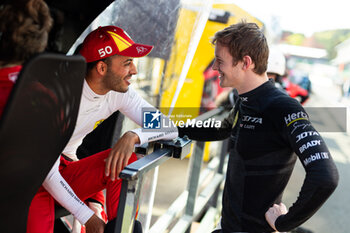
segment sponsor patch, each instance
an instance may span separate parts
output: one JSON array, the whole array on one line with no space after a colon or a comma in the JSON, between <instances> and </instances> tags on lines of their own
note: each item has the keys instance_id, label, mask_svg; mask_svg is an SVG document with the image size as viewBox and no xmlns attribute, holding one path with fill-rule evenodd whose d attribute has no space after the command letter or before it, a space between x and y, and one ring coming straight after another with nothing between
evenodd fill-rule
<instances>
[{"instance_id":1,"label":"sponsor patch","mask_svg":"<svg viewBox=\"0 0 350 233\"><path fill-rule=\"evenodd\" d=\"M258 117L254 117L245 115L242 117L242 121L244 122L248 122L253 123L262 124L263 119Z\"/></svg>"},{"instance_id":2,"label":"sponsor patch","mask_svg":"<svg viewBox=\"0 0 350 233\"><path fill-rule=\"evenodd\" d=\"M311 147L317 146L321 144L321 140L313 140L311 141L306 143L302 145L299 149L300 153L302 153L306 150Z\"/></svg>"},{"instance_id":3,"label":"sponsor patch","mask_svg":"<svg viewBox=\"0 0 350 233\"><path fill-rule=\"evenodd\" d=\"M240 97L240 98L242 102L247 102L248 101L248 97Z\"/></svg>"},{"instance_id":4,"label":"sponsor patch","mask_svg":"<svg viewBox=\"0 0 350 233\"><path fill-rule=\"evenodd\" d=\"M136 47L137 51L139 54L143 54L143 53L147 52L147 48L141 46L137 46L139 47Z\"/></svg>"},{"instance_id":5,"label":"sponsor patch","mask_svg":"<svg viewBox=\"0 0 350 233\"><path fill-rule=\"evenodd\" d=\"M287 115L289 116L284 117L285 122L287 126L291 125L293 123L300 120L308 120L308 117L306 113L301 111L300 112L289 114Z\"/></svg>"},{"instance_id":6,"label":"sponsor patch","mask_svg":"<svg viewBox=\"0 0 350 233\"><path fill-rule=\"evenodd\" d=\"M329 155L328 152L319 152L321 153L316 153L312 155L311 155L303 160L304 165L306 166L312 162L316 161L317 160L329 159Z\"/></svg>"},{"instance_id":7,"label":"sponsor patch","mask_svg":"<svg viewBox=\"0 0 350 233\"><path fill-rule=\"evenodd\" d=\"M312 136L319 136L319 133L315 131L305 131L307 132L302 132L302 133L296 136L296 140L297 138L296 143L297 143L301 140L307 137Z\"/></svg>"}]
</instances>

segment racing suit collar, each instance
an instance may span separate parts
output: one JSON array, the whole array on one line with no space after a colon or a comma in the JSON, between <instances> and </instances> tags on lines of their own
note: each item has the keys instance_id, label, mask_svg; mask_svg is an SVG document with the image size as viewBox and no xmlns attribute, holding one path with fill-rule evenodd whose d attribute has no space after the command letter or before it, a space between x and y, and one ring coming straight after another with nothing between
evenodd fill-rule
<instances>
[{"instance_id":1,"label":"racing suit collar","mask_svg":"<svg viewBox=\"0 0 350 233\"><path fill-rule=\"evenodd\" d=\"M91 89L86 80L84 80L83 93L83 94L88 100L93 101L97 101L104 97L106 95L101 95L97 94Z\"/></svg>"},{"instance_id":2,"label":"racing suit collar","mask_svg":"<svg viewBox=\"0 0 350 233\"><path fill-rule=\"evenodd\" d=\"M239 96L242 102L247 102L260 97L260 93L264 92L268 89L270 89L274 87L274 86L273 82L269 80L270 81L267 81L258 87L250 91L240 95Z\"/></svg>"}]
</instances>

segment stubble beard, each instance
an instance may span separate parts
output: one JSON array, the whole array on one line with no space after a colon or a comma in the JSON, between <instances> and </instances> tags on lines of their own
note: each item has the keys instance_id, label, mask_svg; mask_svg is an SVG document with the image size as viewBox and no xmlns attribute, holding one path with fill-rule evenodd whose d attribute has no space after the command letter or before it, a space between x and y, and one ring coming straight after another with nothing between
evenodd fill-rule
<instances>
[{"instance_id":1,"label":"stubble beard","mask_svg":"<svg viewBox=\"0 0 350 233\"><path fill-rule=\"evenodd\" d=\"M123 88L123 84L124 80L125 77L122 78L118 76L109 70L108 70L104 80L105 81L104 83L108 90L112 90L118 92L124 93L128 91L128 86L125 88Z\"/></svg>"}]
</instances>

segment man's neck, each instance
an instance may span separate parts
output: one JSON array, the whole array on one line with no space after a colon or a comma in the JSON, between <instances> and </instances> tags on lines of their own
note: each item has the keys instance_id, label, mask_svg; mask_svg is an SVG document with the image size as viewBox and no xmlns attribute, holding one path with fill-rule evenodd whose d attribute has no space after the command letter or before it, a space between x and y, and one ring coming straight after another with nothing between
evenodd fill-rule
<instances>
[{"instance_id":1,"label":"man's neck","mask_svg":"<svg viewBox=\"0 0 350 233\"><path fill-rule=\"evenodd\" d=\"M101 87L101 83L99 82L100 81L92 78L88 78L90 77L88 75L86 78L86 81L92 91L96 94L100 95L104 95L108 93L109 92L105 90L105 89Z\"/></svg>"},{"instance_id":2,"label":"man's neck","mask_svg":"<svg viewBox=\"0 0 350 233\"><path fill-rule=\"evenodd\" d=\"M247 76L245 82L241 86L236 88L239 94L240 95L251 91L255 89L263 84L268 81L268 77L267 77L266 73L262 74L263 75L258 75L254 73L254 74Z\"/></svg>"}]
</instances>

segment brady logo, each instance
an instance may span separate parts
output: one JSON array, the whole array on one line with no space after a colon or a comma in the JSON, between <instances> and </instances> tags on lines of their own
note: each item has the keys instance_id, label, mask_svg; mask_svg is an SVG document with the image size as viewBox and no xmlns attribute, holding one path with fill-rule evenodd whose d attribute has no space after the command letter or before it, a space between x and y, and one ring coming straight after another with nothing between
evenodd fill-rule
<instances>
[{"instance_id":1,"label":"brady logo","mask_svg":"<svg viewBox=\"0 0 350 233\"><path fill-rule=\"evenodd\" d=\"M248 116L244 115L246 116L243 116L242 121L254 123L257 123L262 124L262 118Z\"/></svg>"},{"instance_id":2,"label":"brady logo","mask_svg":"<svg viewBox=\"0 0 350 233\"><path fill-rule=\"evenodd\" d=\"M143 128L146 129L160 129L161 127L161 114L159 110L155 111L144 111L143 114Z\"/></svg>"},{"instance_id":3,"label":"brady logo","mask_svg":"<svg viewBox=\"0 0 350 233\"><path fill-rule=\"evenodd\" d=\"M300 153L302 153L307 149L310 147L313 147L321 144L321 140L312 140L314 141L306 142L308 143L302 145L299 149Z\"/></svg>"},{"instance_id":4,"label":"brady logo","mask_svg":"<svg viewBox=\"0 0 350 233\"><path fill-rule=\"evenodd\" d=\"M309 136L319 136L319 133L315 131L306 131L308 132L304 132L296 136L297 141L296 142L296 143L305 138Z\"/></svg>"},{"instance_id":5,"label":"brady logo","mask_svg":"<svg viewBox=\"0 0 350 233\"><path fill-rule=\"evenodd\" d=\"M289 113L287 117L284 117L287 127L288 126L292 123L299 120L308 120L308 118L307 114L301 111L299 112L290 114Z\"/></svg>"}]
</instances>

